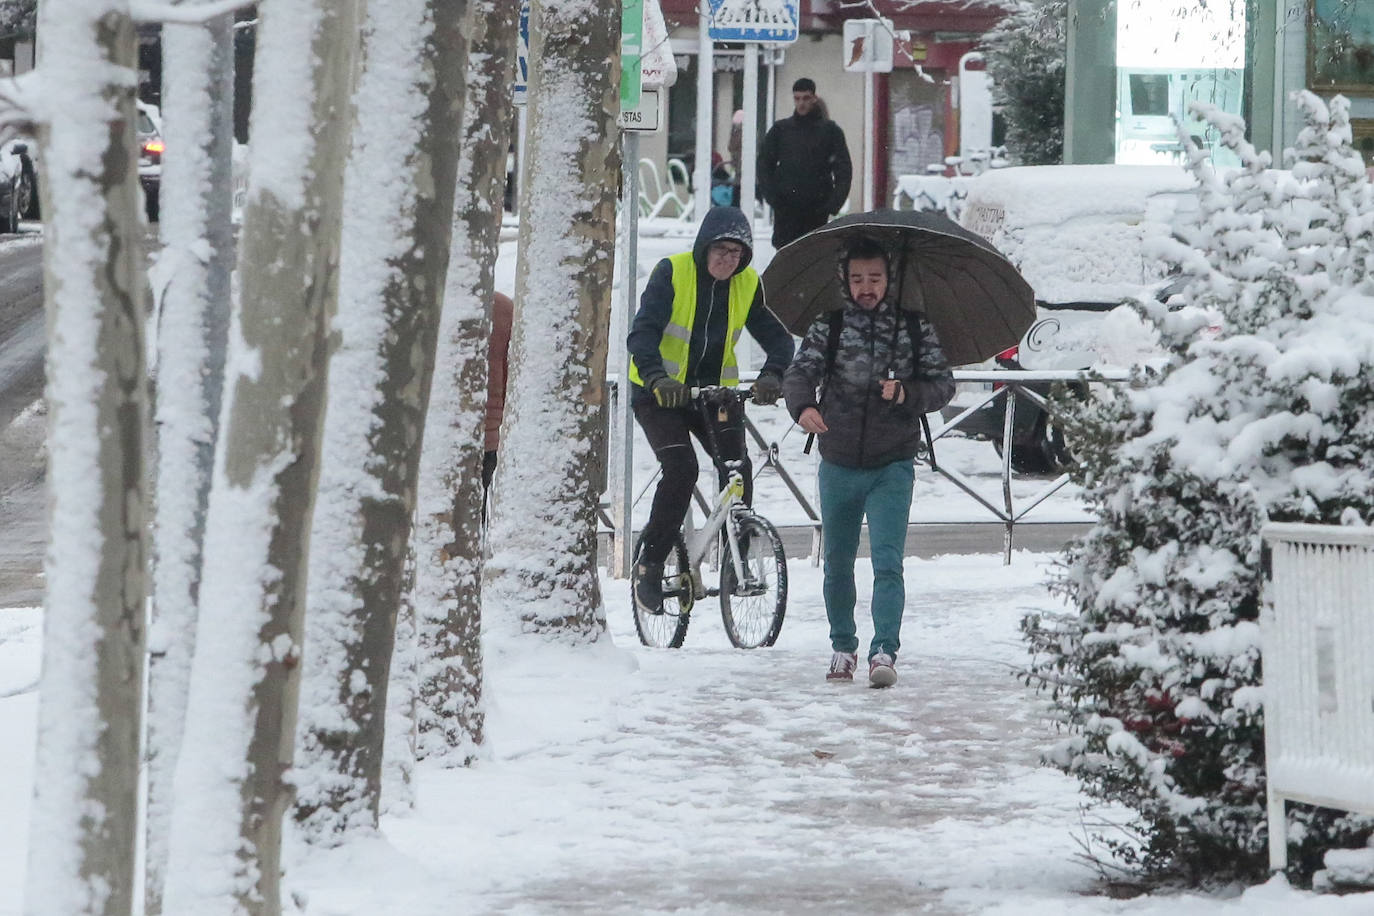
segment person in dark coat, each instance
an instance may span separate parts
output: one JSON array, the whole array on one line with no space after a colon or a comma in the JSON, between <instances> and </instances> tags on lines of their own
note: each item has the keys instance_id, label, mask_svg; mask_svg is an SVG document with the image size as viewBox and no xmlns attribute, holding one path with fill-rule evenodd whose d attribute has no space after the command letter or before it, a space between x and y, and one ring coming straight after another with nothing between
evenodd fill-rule
<instances>
[{"instance_id":1,"label":"person in dark coat","mask_svg":"<svg viewBox=\"0 0 1374 916\"><path fill-rule=\"evenodd\" d=\"M825 224L830 216L839 212L849 195L852 177L852 165L843 132L837 124L823 116L813 80L802 78L793 83L794 114L773 124L764 138L757 160L758 181L763 197L773 209L774 227L772 242L775 249Z\"/></svg>"},{"instance_id":2,"label":"person in dark coat","mask_svg":"<svg viewBox=\"0 0 1374 916\"><path fill-rule=\"evenodd\" d=\"M694 435L711 454L705 419L690 399L690 387L739 385L739 368L734 347L745 329L765 351L766 359L753 386L753 400L761 404L773 404L781 394L781 377L795 350L791 334L765 305L758 273L750 266L753 244L748 220L740 209L724 205L706 211L692 250L659 260L650 276L628 336L632 406L639 423L663 470L648 520L642 532L634 600L648 614L662 608L662 568L683 523L699 469L689 435ZM720 454L715 456L722 484L729 478L720 462L740 459L746 503L752 500L752 474L745 446L742 412L716 427Z\"/></svg>"},{"instance_id":3,"label":"person in dark coat","mask_svg":"<svg viewBox=\"0 0 1374 916\"><path fill-rule=\"evenodd\" d=\"M892 287L889 255L876 240L860 239L852 243L840 261L845 298L838 343L832 361L827 359L832 313L824 313L813 322L783 380L788 411L804 431L818 435L821 460L818 477L824 544L824 592L833 653L827 680L852 680L857 661L855 562L863 521L867 516L874 579L871 608L874 634L867 654L871 686L888 686L896 681L895 663L905 599L903 561L914 478L914 460L921 446L921 417L946 405L955 393L952 374L933 328L920 314L899 309L887 296Z\"/></svg>"}]
</instances>

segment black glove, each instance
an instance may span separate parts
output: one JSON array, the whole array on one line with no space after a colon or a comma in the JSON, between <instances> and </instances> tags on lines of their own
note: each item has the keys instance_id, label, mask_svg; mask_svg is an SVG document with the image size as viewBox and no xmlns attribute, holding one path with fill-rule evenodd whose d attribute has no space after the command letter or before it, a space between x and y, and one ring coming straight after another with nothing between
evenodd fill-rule
<instances>
[{"instance_id":1,"label":"black glove","mask_svg":"<svg viewBox=\"0 0 1374 916\"><path fill-rule=\"evenodd\" d=\"M775 404L782 392L781 379L775 374L770 372L759 375L752 387L752 398L755 403L765 406Z\"/></svg>"},{"instance_id":2,"label":"black glove","mask_svg":"<svg viewBox=\"0 0 1374 916\"><path fill-rule=\"evenodd\" d=\"M662 376L651 383L651 392L658 406L665 408L681 408L687 406L690 400L690 389L685 384L667 376Z\"/></svg>"}]
</instances>

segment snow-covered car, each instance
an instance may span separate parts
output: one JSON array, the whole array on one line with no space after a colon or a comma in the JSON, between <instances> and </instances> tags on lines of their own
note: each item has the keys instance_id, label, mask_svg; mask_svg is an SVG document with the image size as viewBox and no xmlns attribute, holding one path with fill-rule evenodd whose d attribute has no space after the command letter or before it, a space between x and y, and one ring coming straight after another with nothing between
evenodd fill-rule
<instances>
[{"instance_id":1,"label":"snow-covered car","mask_svg":"<svg viewBox=\"0 0 1374 916\"><path fill-rule=\"evenodd\" d=\"M159 220L161 159L164 151L159 108L140 100L137 104L137 139L139 151L138 169L140 183L144 192L146 213L149 221L154 222Z\"/></svg>"},{"instance_id":2,"label":"snow-covered car","mask_svg":"<svg viewBox=\"0 0 1374 916\"><path fill-rule=\"evenodd\" d=\"M37 178L31 151L31 140L14 140L0 148L0 233L13 234L20 232L20 220L36 216Z\"/></svg>"},{"instance_id":3,"label":"snow-covered car","mask_svg":"<svg viewBox=\"0 0 1374 916\"><path fill-rule=\"evenodd\" d=\"M1167 231L1176 214L1197 207L1195 181L1183 168L1171 166L1076 165L1020 167L992 170L962 183L960 224L988 239L1014 263L1032 286L1037 300L1037 319L1017 346L998 356L996 367L1023 369L1079 369L1136 365L1158 353L1154 334L1124 302L1139 296L1160 296L1167 287L1166 265L1148 253L1146 239ZM1048 413L1022 399L1017 406L1011 458L1018 470L1034 473L1050 472L1071 460L1071 450ZM967 434L992 440L999 453L1003 446L1005 398L998 398L963 421L959 428ZM944 411L947 419L959 413L977 392L966 391Z\"/></svg>"}]
</instances>

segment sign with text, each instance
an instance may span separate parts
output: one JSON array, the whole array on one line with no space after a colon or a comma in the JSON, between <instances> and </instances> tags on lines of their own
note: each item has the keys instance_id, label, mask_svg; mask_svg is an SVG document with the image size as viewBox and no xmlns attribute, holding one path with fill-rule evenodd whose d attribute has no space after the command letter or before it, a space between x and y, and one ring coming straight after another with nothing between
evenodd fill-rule
<instances>
[{"instance_id":1,"label":"sign with text","mask_svg":"<svg viewBox=\"0 0 1374 916\"><path fill-rule=\"evenodd\" d=\"M675 59L672 53L667 27L658 0L644 0L643 30L643 45L640 62L641 84L646 87L672 87L677 80L678 72Z\"/></svg>"},{"instance_id":2,"label":"sign with text","mask_svg":"<svg viewBox=\"0 0 1374 916\"><path fill-rule=\"evenodd\" d=\"M653 132L658 130L660 125L660 91L654 88L645 87L641 89L639 103L633 107L622 107L618 119L618 126L622 131Z\"/></svg>"},{"instance_id":3,"label":"sign with text","mask_svg":"<svg viewBox=\"0 0 1374 916\"><path fill-rule=\"evenodd\" d=\"M791 43L797 40L799 32L800 0L710 0L709 37L715 41L768 43Z\"/></svg>"}]
</instances>

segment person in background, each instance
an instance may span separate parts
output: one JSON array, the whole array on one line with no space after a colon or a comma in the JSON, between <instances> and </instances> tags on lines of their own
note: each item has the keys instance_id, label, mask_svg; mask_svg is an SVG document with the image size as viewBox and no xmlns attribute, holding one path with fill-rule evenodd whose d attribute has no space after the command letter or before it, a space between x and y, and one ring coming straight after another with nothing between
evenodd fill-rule
<instances>
[{"instance_id":1,"label":"person in background","mask_svg":"<svg viewBox=\"0 0 1374 916\"><path fill-rule=\"evenodd\" d=\"M839 261L844 299L835 351L830 353L832 312L824 313L813 322L783 380L788 412L803 430L818 436L821 459L818 478L824 549L823 595L829 624L832 654L827 681L852 681L857 664L856 593L854 569L863 521L867 518L874 581L870 606L874 633L867 654L871 687L893 685L905 599L903 563L915 472L914 461L921 444L921 417L947 404L955 392L952 375L933 327L916 313L902 310L891 300L890 257L878 241L860 238L851 243Z\"/></svg>"},{"instance_id":2,"label":"person in background","mask_svg":"<svg viewBox=\"0 0 1374 916\"><path fill-rule=\"evenodd\" d=\"M488 349L488 392L485 419L484 451L482 473L483 490L482 519L486 521L488 494L496 468L508 375L508 352L513 322L513 301L500 292L494 292L492 302L491 327Z\"/></svg>"},{"instance_id":3,"label":"person in background","mask_svg":"<svg viewBox=\"0 0 1374 916\"><path fill-rule=\"evenodd\" d=\"M793 354L793 336L765 305L758 273L750 266L753 244L749 223L738 207L710 207L702 221L692 250L661 259L653 269L628 335L632 408L662 470L637 558L635 602L645 614L661 611L663 566L683 523L700 470L690 437L694 435L716 462L723 486L728 477L722 461L740 460L747 505L752 502L752 474L745 446L742 411L715 422L719 454L712 454L705 416L692 402L691 387L738 385L739 369L735 347L745 329L765 351L766 359L753 386L753 401L768 406L781 395L781 377Z\"/></svg>"},{"instance_id":4,"label":"person in background","mask_svg":"<svg viewBox=\"0 0 1374 916\"><path fill-rule=\"evenodd\" d=\"M830 216L839 212L848 198L852 177L852 165L843 132L838 125L822 115L813 80L801 77L793 85L794 115L777 121L768 131L758 153L757 176L763 198L773 208L774 224L772 243L775 250L825 224Z\"/></svg>"}]
</instances>

